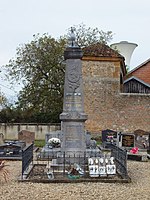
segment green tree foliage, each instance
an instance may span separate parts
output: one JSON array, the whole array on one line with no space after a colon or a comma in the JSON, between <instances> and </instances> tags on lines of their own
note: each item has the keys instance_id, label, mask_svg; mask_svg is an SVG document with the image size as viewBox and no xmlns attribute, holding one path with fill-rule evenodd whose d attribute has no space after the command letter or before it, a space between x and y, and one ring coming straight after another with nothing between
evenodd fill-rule
<instances>
[{"instance_id":1,"label":"green tree foliage","mask_svg":"<svg viewBox=\"0 0 150 200\"><path fill-rule=\"evenodd\" d=\"M16 59L10 61L8 65L6 66L8 71L9 76L12 82L22 80L23 84L23 87L19 94L17 108L23 111L25 116L26 116L26 120L42 122L42 121L47 122L53 122L53 120L58 121L58 115L62 109L63 86L64 84L64 66L62 65L64 48L66 42L65 39L61 38L57 40L45 34L43 36L35 35L33 39L30 43L20 46L17 50L16 56L17 55Z\"/></svg>"},{"instance_id":2,"label":"green tree foliage","mask_svg":"<svg viewBox=\"0 0 150 200\"><path fill-rule=\"evenodd\" d=\"M0 109L4 108L7 103L7 99L3 93L0 93Z\"/></svg>"},{"instance_id":3,"label":"green tree foliage","mask_svg":"<svg viewBox=\"0 0 150 200\"><path fill-rule=\"evenodd\" d=\"M65 66L63 61L63 57L64 51L66 44L66 36L55 39L47 34L41 36L38 34L33 36L33 40L29 43L21 45L17 48L16 54L16 58L9 61L9 64L6 66L8 77L11 81L13 85L17 81L22 81L23 86L18 96L18 101L14 109L13 118L14 122L41 122L45 123L50 122L59 122L59 115L62 111L63 93ZM91 28L86 28L84 24L82 24L75 27L75 32L77 40L78 45L82 47L98 42L105 42L109 41L112 37L112 32L107 32L99 31L98 28L93 29Z\"/></svg>"},{"instance_id":4,"label":"green tree foliage","mask_svg":"<svg viewBox=\"0 0 150 200\"><path fill-rule=\"evenodd\" d=\"M11 109L11 105L9 104L7 99L3 93L1 93L0 96L0 123L5 122L9 122L10 121L12 117L12 113L13 111Z\"/></svg>"},{"instance_id":5,"label":"green tree foliage","mask_svg":"<svg viewBox=\"0 0 150 200\"><path fill-rule=\"evenodd\" d=\"M113 36L113 35L112 31L110 31L104 32L103 30L99 30L96 26L96 28L89 27L87 28L85 24L81 24L73 26L75 27L74 29L76 37L76 41L78 45L82 48L90 45L93 44L100 42L104 43L106 44L112 40Z\"/></svg>"}]
</instances>

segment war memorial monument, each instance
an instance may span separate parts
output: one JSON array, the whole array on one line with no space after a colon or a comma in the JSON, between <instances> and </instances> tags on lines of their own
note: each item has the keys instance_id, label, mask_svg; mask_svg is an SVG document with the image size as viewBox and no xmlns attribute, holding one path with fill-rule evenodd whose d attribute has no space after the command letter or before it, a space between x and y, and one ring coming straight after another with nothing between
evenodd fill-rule
<instances>
[{"instance_id":1,"label":"war memorial monument","mask_svg":"<svg viewBox=\"0 0 150 200\"><path fill-rule=\"evenodd\" d=\"M92 141L89 133L86 133L85 126L85 121L87 120L87 116L84 110L84 96L83 87L82 70L82 66L81 59L83 55L81 48L76 44L75 39L73 28L71 28L70 36L68 40L68 44L64 52L64 56L66 64L65 74L64 93L63 107L63 111L60 115L61 125L61 130L59 131L53 132L46 134L46 145L43 149L44 156L54 155L62 158L65 153L65 157L69 157L69 163L75 161L71 159L72 156L76 156L81 158L80 163L83 157L84 156L88 157L93 151L100 152L100 151L96 146L96 142ZM55 148L51 147L48 141L52 138L59 138L61 144ZM56 161L60 163L63 162L63 159L60 158ZM86 161L87 163L87 158Z\"/></svg>"}]
</instances>

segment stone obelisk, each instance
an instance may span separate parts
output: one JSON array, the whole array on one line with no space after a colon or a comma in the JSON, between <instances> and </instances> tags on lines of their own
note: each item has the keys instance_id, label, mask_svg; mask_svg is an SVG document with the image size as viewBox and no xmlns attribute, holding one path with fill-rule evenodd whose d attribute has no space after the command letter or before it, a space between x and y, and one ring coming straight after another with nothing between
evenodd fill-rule
<instances>
[{"instance_id":1,"label":"stone obelisk","mask_svg":"<svg viewBox=\"0 0 150 200\"><path fill-rule=\"evenodd\" d=\"M81 59L83 55L82 51L80 47L76 45L75 40L75 36L73 30L73 28L71 28L71 32L68 45L64 53L64 57L66 61L65 79L64 90L64 94L63 111L60 115L61 124L61 128L63 135L63 137L61 147L61 151L65 152L66 153L73 152L77 152L82 153L86 151L85 133L84 126L86 119L87 121L87 116L84 111L84 102L83 87L82 72L82 68Z\"/></svg>"}]
</instances>

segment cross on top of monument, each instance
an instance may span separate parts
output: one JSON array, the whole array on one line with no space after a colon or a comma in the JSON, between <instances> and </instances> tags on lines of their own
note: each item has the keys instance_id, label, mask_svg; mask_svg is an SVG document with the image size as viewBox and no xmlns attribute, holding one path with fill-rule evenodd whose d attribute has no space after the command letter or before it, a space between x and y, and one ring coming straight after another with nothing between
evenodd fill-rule
<instances>
[{"instance_id":1,"label":"cross on top of monument","mask_svg":"<svg viewBox=\"0 0 150 200\"><path fill-rule=\"evenodd\" d=\"M83 53L81 49L77 44L76 42L75 29L74 27L71 27L68 34L68 43L65 51L64 52L64 56L65 60L70 59L81 59L83 55Z\"/></svg>"},{"instance_id":2,"label":"cross on top of monument","mask_svg":"<svg viewBox=\"0 0 150 200\"><path fill-rule=\"evenodd\" d=\"M75 28L73 27L71 27L68 39L68 46L73 48L74 47L78 47L78 46L75 41L76 37L75 36L75 32L74 34Z\"/></svg>"}]
</instances>

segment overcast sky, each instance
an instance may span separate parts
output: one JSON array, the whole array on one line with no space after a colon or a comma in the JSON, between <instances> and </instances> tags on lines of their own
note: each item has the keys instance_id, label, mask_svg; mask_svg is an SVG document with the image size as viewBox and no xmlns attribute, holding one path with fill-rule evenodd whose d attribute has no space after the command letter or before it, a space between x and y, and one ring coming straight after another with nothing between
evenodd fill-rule
<instances>
[{"instance_id":1,"label":"overcast sky","mask_svg":"<svg viewBox=\"0 0 150 200\"><path fill-rule=\"evenodd\" d=\"M33 34L41 33L39 34L47 33L56 38L64 34L66 34L69 27L83 23L88 27L96 28L97 27L101 30L106 31L111 30L114 34L112 43L123 41L133 42L139 45L134 51L131 60L130 66L133 68L150 58L149 48L150 40L149 30L150 16L150 0L101 0L73 0L75 1L67 0L0 0L0 66L7 64L10 59L15 56L16 48L21 44L29 42L33 39ZM3 82L0 86L1 90L11 94L12 91L2 86L3 83L7 88L10 85Z\"/></svg>"}]
</instances>

